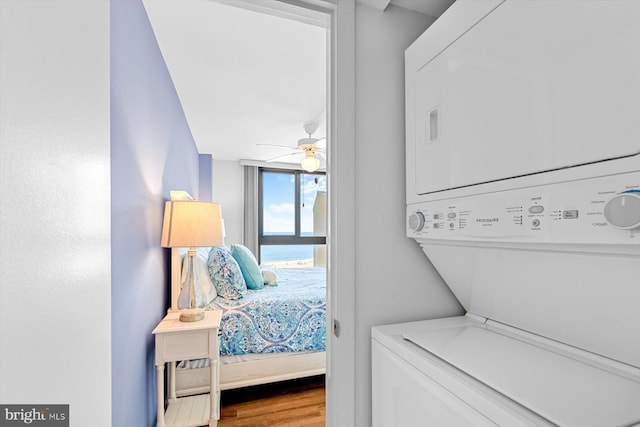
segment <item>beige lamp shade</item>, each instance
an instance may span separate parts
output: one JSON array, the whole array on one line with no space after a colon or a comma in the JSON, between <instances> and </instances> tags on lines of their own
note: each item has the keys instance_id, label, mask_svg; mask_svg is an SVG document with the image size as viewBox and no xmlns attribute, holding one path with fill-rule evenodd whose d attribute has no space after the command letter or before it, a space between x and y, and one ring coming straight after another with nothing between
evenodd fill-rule
<instances>
[{"instance_id":1,"label":"beige lamp shade","mask_svg":"<svg viewBox=\"0 0 640 427\"><path fill-rule=\"evenodd\" d=\"M223 245L223 234L221 208L219 204L206 202L192 201L166 201L165 206L164 219L162 231L161 247L200 247L219 246Z\"/></svg>"}]
</instances>

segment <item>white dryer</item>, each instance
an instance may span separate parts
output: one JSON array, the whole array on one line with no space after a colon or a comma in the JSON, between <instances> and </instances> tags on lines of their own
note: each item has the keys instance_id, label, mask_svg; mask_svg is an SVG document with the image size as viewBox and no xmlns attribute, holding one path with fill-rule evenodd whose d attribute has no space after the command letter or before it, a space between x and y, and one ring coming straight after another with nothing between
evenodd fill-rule
<instances>
[{"instance_id":1,"label":"white dryer","mask_svg":"<svg viewBox=\"0 0 640 427\"><path fill-rule=\"evenodd\" d=\"M407 128L407 236L416 240L467 312L466 316L373 327L373 427L448 426L640 426L640 119L640 2L623 0L555 1L523 0L458 0L406 52Z\"/></svg>"}]
</instances>

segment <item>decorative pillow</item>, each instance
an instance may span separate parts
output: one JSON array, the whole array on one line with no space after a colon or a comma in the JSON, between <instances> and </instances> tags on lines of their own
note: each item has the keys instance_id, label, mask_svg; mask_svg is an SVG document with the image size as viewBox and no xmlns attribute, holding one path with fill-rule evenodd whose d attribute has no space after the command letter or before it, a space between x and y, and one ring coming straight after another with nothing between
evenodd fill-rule
<instances>
[{"instance_id":1,"label":"decorative pillow","mask_svg":"<svg viewBox=\"0 0 640 427\"><path fill-rule=\"evenodd\" d=\"M217 291L210 278L207 266L208 248L198 248L193 260L196 303L196 307L206 307L217 295ZM188 257L185 253L182 258L182 279L185 276L188 262Z\"/></svg>"},{"instance_id":2,"label":"decorative pillow","mask_svg":"<svg viewBox=\"0 0 640 427\"><path fill-rule=\"evenodd\" d=\"M269 286L277 286L277 278L275 272L269 269L263 268L262 269L262 276L264 281L264 285Z\"/></svg>"},{"instance_id":3,"label":"decorative pillow","mask_svg":"<svg viewBox=\"0 0 640 427\"><path fill-rule=\"evenodd\" d=\"M241 245L233 244L231 247L231 253L233 257L237 262L247 285L248 289L263 289L264 283L260 268L256 259L252 252L246 247Z\"/></svg>"},{"instance_id":4,"label":"decorative pillow","mask_svg":"<svg viewBox=\"0 0 640 427\"><path fill-rule=\"evenodd\" d=\"M212 247L209 253L207 265L210 277L217 291L218 295L231 300L236 300L241 298L247 289L246 283L238 265L228 248L222 246L218 247Z\"/></svg>"}]
</instances>

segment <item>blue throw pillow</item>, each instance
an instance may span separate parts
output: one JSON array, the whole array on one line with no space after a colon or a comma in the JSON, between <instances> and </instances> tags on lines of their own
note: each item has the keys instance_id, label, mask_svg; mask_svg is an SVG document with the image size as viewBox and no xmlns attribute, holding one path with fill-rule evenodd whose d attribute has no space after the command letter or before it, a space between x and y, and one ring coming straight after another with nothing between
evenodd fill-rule
<instances>
[{"instance_id":1,"label":"blue throw pillow","mask_svg":"<svg viewBox=\"0 0 640 427\"><path fill-rule=\"evenodd\" d=\"M219 296L227 299L234 300L240 299L246 291L247 287L239 267L228 248L222 247L212 247L210 251L207 263L209 274Z\"/></svg>"},{"instance_id":2,"label":"blue throw pillow","mask_svg":"<svg viewBox=\"0 0 640 427\"><path fill-rule=\"evenodd\" d=\"M262 289L264 286L264 282L260 268L256 259L252 252L244 246L235 244L231 246L231 253L233 257L237 262L239 266L247 286L250 289Z\"/></svg>"}]
</instances>

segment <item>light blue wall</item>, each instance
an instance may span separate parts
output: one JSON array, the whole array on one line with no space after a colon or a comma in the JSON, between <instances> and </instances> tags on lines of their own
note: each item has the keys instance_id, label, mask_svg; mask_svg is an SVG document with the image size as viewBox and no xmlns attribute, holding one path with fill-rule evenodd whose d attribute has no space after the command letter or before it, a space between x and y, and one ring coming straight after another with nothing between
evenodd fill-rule
<instances>
[{"instance_id":1,"label":"light blue wall","mask_svg":"<svg viewBox=\"0 0 640 427\"><path fill-rule=\"evenodd\" d=\"M212 155L208 154L199 154L199 195L198 200L208 202L212 202L212 193L213 161Z\"/></svg>"},{"instance_id":2,"label":"light blue wall","mask_svg":"<svg viewBox=\"0 0 640 427\"><path fill-rule=\"evenodd\" d=\"M137 0L111 1L111 130L112 268L112 426L135 427L155 426L156 400L153 329L169 307L169 250L160 247L163 207L171 189L185 190L198 198L199 186L199 156L175 90L141 1Z\"/></svg>"}]
</instances>

